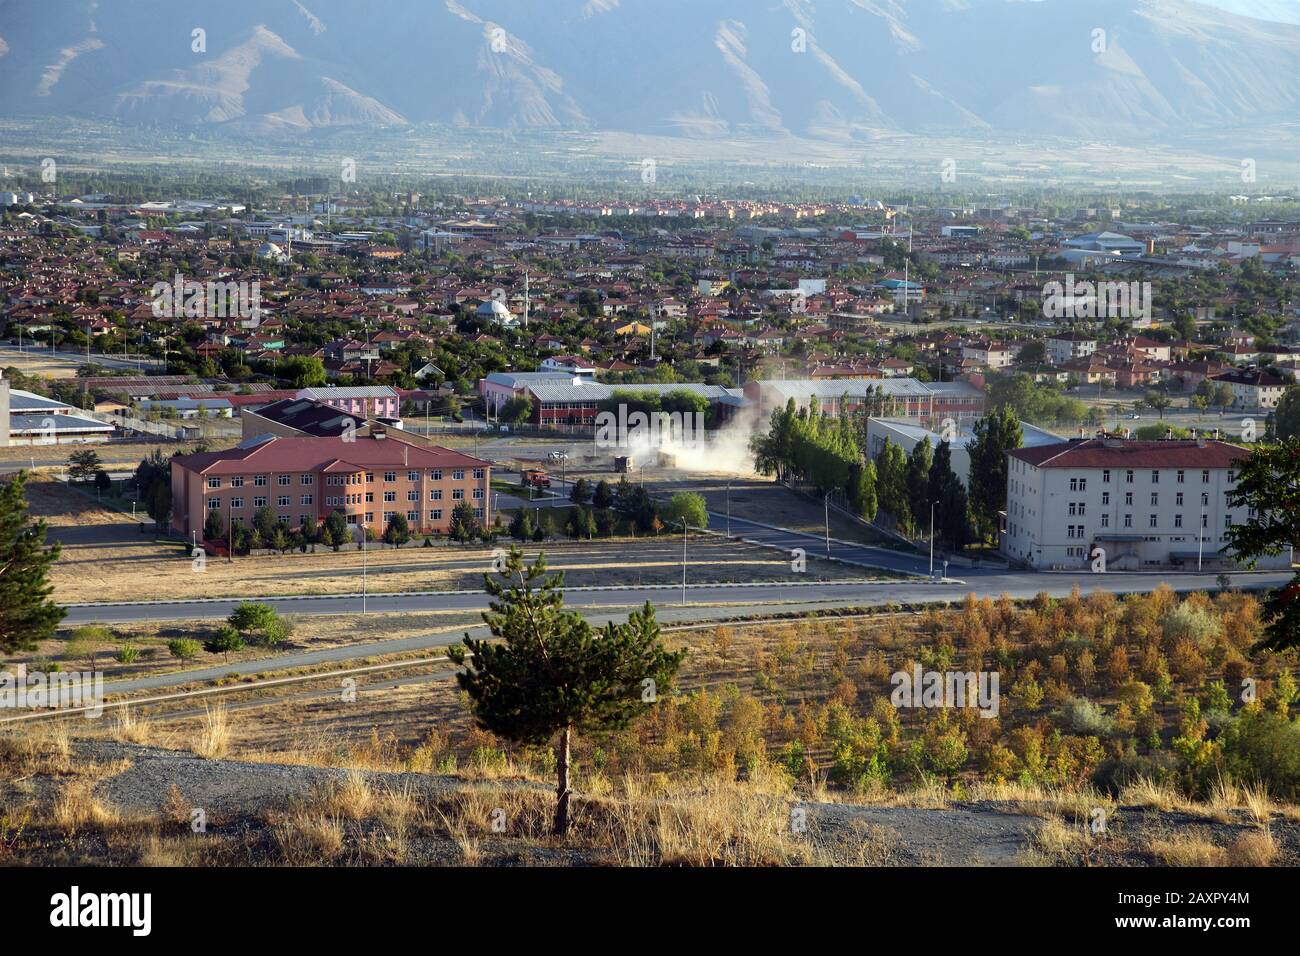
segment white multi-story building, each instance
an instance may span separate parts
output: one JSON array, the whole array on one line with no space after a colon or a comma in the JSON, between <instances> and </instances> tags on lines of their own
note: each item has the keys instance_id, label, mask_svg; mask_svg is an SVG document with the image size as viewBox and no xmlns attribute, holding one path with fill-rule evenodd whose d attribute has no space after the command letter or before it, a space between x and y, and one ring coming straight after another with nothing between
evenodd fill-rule
<instances>
[{"instance_id":1,"label":"white multi-story building","mask_svg":"<svg viewBox=\"0 0 1300 956\"><path fill-rule=\"evenodd\" d=\"M1095 338L1079 332L1059 332L1049 336L1046 343L1047 357L1052 364L1060 366L1074 359L1085 358L1097 350L1097 342Z\"/></svg>"},{"instance_id":2,"label":"white multi-story building","mask_svg":"<svg viewBox=\"0 0 1300 956\"><path fill-rule=\"evenodd\" d=\"M1214 570L1239 567L1235 557L1220 552L1227 544L1227 529L1252 517L1245 508L1230 508L1226 495L1234 487L1239 464L1250 452L1229 443L1203 439L1151 441L1093 438L1009 451L1007 509L1000 550L1009 558L1039 570L1091 568L1096 547L1104 550L1107 571L1171 568ZM1289 568L1292 556L1289 550L1274 558L1260 558L1259 568Z\"/></svg>"}]
</instances>

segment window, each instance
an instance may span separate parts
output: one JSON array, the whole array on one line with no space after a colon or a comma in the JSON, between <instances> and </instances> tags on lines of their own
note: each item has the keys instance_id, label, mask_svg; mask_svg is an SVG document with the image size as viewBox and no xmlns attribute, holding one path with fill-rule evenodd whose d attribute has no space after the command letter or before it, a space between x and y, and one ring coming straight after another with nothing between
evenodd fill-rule
<instances>
[{"instance_id":1,"label":"window","mask_svg":"<svg viewBox=\"0 0 1300 956\"><path fill-rule=\"evenodd\" d=\"M218 498L212 498L208 500L208 510L219 510L222 504L221 500Z\"/></svg>"},{"instance_id":2,"label":"window","mask_svg":"<svg viewBox=\"0 0 1300 956\"><path fill-rule=\"evenodd\" d=\"M1102 503L1104 507L1110 504L1110 492L1103 492L1102 499Z\"/></svg>"},{"instance_id":3,"label":"window","mask_svg":"<svg viewBox=\"0 0 1300 956\"><path fill-rule=\"evenodd\" d=\"M1152 507L1157 507L1159 500L1159 496L1157 492L1152 492L1150 498L1150 503Z\"/></svg>"},{"instance_id":4,"label":"window","mask_svg":"<svg viewBox=\"0 0 1300 956\"><path fill-rule=\"evenodd\" d=\"M1124 527L1128 528L1132 528L1132 514L1124 514Z\"/></svg>"},{"instance_id":5,"label":"window","mask_svg":"<svg viewBox=\"0 0 1300 956\"><path fill-rule=\"evenodd\" d=\"M383 499L385 503L392 502L396 501L396 491L385 491L383 494Z\"/></svg>"},{"instance_id":6,"label":"window","mask_svg":"<svg viewBox=\"0 0 1300 956\"><path fill-rule=\"evenodd\" d=\"M459 488L453 489L452 496L453 500L464 500L464 490Z\"/></svg>"},{"instance_id":7,"label":"window","mask_svg":"<svg viewBox=\"0 0 1300 956\"><path fill-rule=\"evenodd\" d=\"M364 499L366 503L374 503L374 493L369 491L364 494Z\"/></svg>"},{"instance_id":8,"label":"window","mask_svg":"<svg viewBox=\"0 0 1300 956\"><path fill-rule=\"evenodd\" d=\"M455 481L460 481L464 480L464 469L453 469L452 479Z\"/></svg>"},{"instance_id":9,"label":"window","mask_svg":"<svg viewBox=\"0 0 1300 956\"><path fill-rule=\"evenodd\" d=\"M231 488L244 487L244 478L241 476L236 476L231 478Z\"/></svg>"},{"instance_id":10,"label":"window","mask_svg":"<svg viewBox=\"0 0 1300 956\"><path fill-rule=\"evenodd\" d=\"M1102 475L1102 479L1104 484L1109 484L1111 479L1111 473L1109 469L1104 469Z\"/></svg>"},{"instance_id":11,"label":"window","mask_svg":"<svg viewBox=\"0 0 1300 956\"><path fill-rule=\"evenodd\" d=\"M277 481L279 486L289 486L292 482L292 475L287 474L278 476Z\"/></svg>"},{"instance_id":12,"label":"window","mask_svg":"<svg viewBox=\"0 0 1300 956\"><path fill-rule=\"evenodd\" d=\"M1174 515L1174 528L1183 528L1183 517L1181 513L1179 513Z\"/></svg>"},{"instance_id":13,"label":"window","mask_svg":"<svg viewBox=\"0 0 1300 956\"><path fill-rule=\"evenodd\" d=\"M473 470L473 478L476 480L482 480L485 476L485 469L481 468L477 468Z\"/></svg>"},{"instance_id":14,"label":"window","mask_svg":"<svg viewBox=\"0 0 1300 956\"><path fill-rule=\"evenodd\" d=\"M484 497L484 489L480 487L473 488L473 498L477 500L482 500Z\"/></svg>"},{"instance_id":15,"label":"window","mask_svg":"<svg viewBox=\"0 0 1300 956\"><path fill-rule=\"evenodd\" d=\"M1183 506L1184 502L1184 496L1182 492L1176 493L1176 498L1175 502L1176 506Z\"/></svg>"},{"instance_id":16,"label":"window","mask_svg":"<svg viewBox=\"0 0 1300 956\"><path fill-rule=\"evenodd\" d=\"M375 479L373 472L365 472L365 482L369 483L373 483Z\"/></svg>"},{"instance_id":17,"label":"window","mask_svg":"<svg viewBox=\"0 0 1300 956\"><path fill-rule=\"evenodd\" d=\"M277 507L284 507L289 506L290 502L290 497L287 495L278 496L277 503Z\"/></svg>"},{"instance_id":18,"label":"window","mask_svg":"<svg viewBox=\"0 0 1300 956\"><path fill-rule=\"evenodd\" d=\"M1236 472L1230 469L1227 473L1227 482L1230 484L1235 482L1236 478Z\"/></svg>"},{"instance_id":19,"label":"window","mask_svg":"<svg viewBox=\"0 0 1300 956\"><path fill-rule=\"evenodd\" d=\"M392 483L396 481L396 471L388 471L384 472L383 479L385 483Z\"/></svg>"},{"instance_id":20,"label":"window","mask_svg":"<svg viewBox=\"0 0 1300 956\"><path fill-rule=\"evenodd\" d=\"M307 486L314 484L314 477L311 473L301 475L301 484Z\"/></svg>"},{"instance_id":21,"label":"window","mask_svg":"<svg viewBox=\"0 0 1300 956\"><path fill-rule=\"evenodd\" d=\"M1159 483L1160 471L1152 469L1151 474L1151 482L1154 484Z\"/></svg>"},{"instance_id":22,"label":"window","mask_svg":"<svg viewBox=\"0 0 1300 956\"><path fill-rule=\"evenodd\" d=\"M1224 515L1224 528L1232 528L1232 515L1229 513Z\"/></svg>"},{"instance_id":23,"label":"window","mask_svg":"<svg viewBox=\"0 0 1300 956\"><path fill-rule=\"evenodd\" d=\"M408 481L413 482L418 482L421 476L419 471L409 471L407 477Z\"/></svg>"},{"instance_id":24,"label":"window","mask_svg":"<svg viewBox=\"0 0 1300 956\"><path fill-rule=\"evenodd\" d=\"M407 494L407 500L411 502L415 502L419 501L420 496L418 490L409 490Z\"/></svg>"},{"instance_id":25,"label":"window","mask_svg":"<svg viewBox=\"0 0 1300 956\"><path fill-rule=\"evenodd\" d=\"M207 487L210 489L219 489L221 486L221 479L218 477L209 477L207 480Z\"/></svg>"},{"instance_id":26,"label":"window","mask_svg":"<svg viewBox=\"0 0 1300 956\"><path fill-rule=\"evenodd\" d=\"M266 475L256 475L254 478L254 485L259 487L266 486L268 482L268 479Z\"/></svg>"},{"instance_id":27,"label":"window","mask_svg":"<svg viewBox=\"0 0 1300 956\"><path fill-rule=\"evenodd\" d=\"M1201 528L1208 528L1208 515L1202 513L1201 518Z\"/></svg>"},{"instance_id":28,"label":"window","mask_svg":"<svg viewBox=\"0 0 1300 956\"><path fill-rule=\"evenodd\" d=\"M1184 483L1185 479L1185 471L1180 469L1176 474L1176 482L1180 484Z\"/></svg>"},{"instance_id":29,"label":"window","mask_svg":"<svg viewBox=\"0 0 1300 956\"><path fill-rule=\"evenodd\" d=\"M1158 525L1158 515L1153 513L1149 515L1149 528L1156 528Z\"/></svg>"},{"instance_id":30,"label":"window","mask_svg":"<svg viewBox=\"0 0 1300 956\"><path fill-rule=\"evenodd\" d=\"M313 495L309 494L301 495L300 504L304 506L309 506L313 504Z\"/></svg>"},{"instance_id":31,"label":"window","mask_svg":"<svg viewBox=\"0 0 1300 956\"><path fill-rule=\"evenodd\" d=\"M1130 469L1126 471L1126 477L1125 479L1126 483L1133 483L1134 479L1134 471Z\"/></svg>"},{"instance_id":32,"label":"window","mask_svg":"<svg viewBox=\"0 0 1300 956\"><path fill-rule=\"evenodd\" d=\"M244 504L242 497L233 497L230 502L230 505L232 509L242 508Z\"/></svg>"},{"instance_id":33,"label":"window","mask_svg":"<svg viewBox=\"0 0 1300 956\"><path fill-rule=\"evenodd\" d=\"M255 508L261 508L266 506L267 502L267 498L264 496L255 496L253 500L253 504Z\"/></svg>"},{"instance_id":34,"label":"window","mask_svg":"<svg viewBox=\"0 0 1300 956\"><path fill-rule=\"evenodd\" d=\"M1126 506L1133 506L1133 493L1128 491L1125 495L1125 502L1124 502Z\"/></svg>"},{"instance_id":35,"label":"window","mask_svg":"<svg viewBox=\"0 0 1300 956\"><path fill-rule=\"evenodd\" d=\"M1208 507L1209 503L1209 497L1208 493L1201 493L1201 507Z\"/></svg>"},{"instance_id":36,"label":"window","mask_svg":"<svg viewBox=\"0 0 1300 956\"><path fill-rule=\"evenodd\" d=\"M429 511L429 521L440 521L442 518L442 509L434 509Z\"/></svg>"},{"instance_id":37,"label":"window","mask_svg":"<svg viewBox=\"0 0 1300 956\"><path fill-rule=\"evenodd\" d=\"M1209 470L1202 470L1202 483L1207 485L1210 481L1210 474Z\"/></svg>"},{"instance_id":38,"label":"window","mask_svg":"<svg viewBox=\"0 0 1300 956\"><path fill-rule=\"evenodd\" d=\"M443 494L442 489L434 489L429 492L429 499L433 501L438 501L442 500Z\"/></svg>"},{"instance_id":39,"label":"window","mask_svg":"<svg viewBox=\"0 0 1300 956\"><path fill-rule=\"evenodd\" d=\"M443 476L442 470L434 470L430 472L430 481L441 481Z\"/></svg>"},{"instance_id":40,"label":"window","mask_svg":"<svg viewBox=\"0 0 1300 956\"><path fill-rule=\"evenodd\" d=\"M413 524L418 523L419 517L419 511L408 511L406 514L407 521Z\"/></svg>"},{"instance_id":41,"label":"window","mask_svg":"<svg viewBox=\"0 0 1300 956\"><path fill-rule=\"evenodd\" d=\"M1103 513L1101 516L1101 527L1105 528L1109 528L1109 514Z\"/></svg>"}]
</instances>

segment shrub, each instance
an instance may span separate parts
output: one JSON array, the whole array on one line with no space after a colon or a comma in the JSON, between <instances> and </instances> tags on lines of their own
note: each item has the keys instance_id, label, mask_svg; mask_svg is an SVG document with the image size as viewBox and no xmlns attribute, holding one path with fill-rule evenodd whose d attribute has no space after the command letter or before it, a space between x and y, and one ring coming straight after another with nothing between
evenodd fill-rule
<instances>
[{"instance_id":1,"label":"shrub","mask_svg":"<svg viewBox=\"0 0 1300 956\"><path fill-rule=\"evenodd\" d=\"M188 639L175 639L168 642L168 649L173 656L182 661L189 661L196 658L202 648L198 640Z\"/></svg>"},{"instance_id":2,"label":"shrub","mask_svg":"<svg viewBox=\"0 0 1300 956\"><path fill-rule=\"evenodd\" d=\"M1065 703L1062 713L1064 722L1076 733L1098 736L1107 736L1113 731L1114 721L1104 713L1101 707L1084 697L1072 697Z\"/></svg>"}]
</instances>

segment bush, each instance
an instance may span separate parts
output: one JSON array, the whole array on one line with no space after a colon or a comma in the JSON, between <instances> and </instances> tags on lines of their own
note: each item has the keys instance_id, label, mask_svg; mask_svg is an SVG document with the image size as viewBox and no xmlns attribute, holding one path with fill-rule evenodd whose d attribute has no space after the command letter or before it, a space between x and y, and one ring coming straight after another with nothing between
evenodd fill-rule
<instances>
[{"instance_id":1,"label":"bush","mask_svg":"<svg viewBox=\"0 0 1300 956\"><path fill-rule=\"evenodd\" d=\"M131 645L123 645L114 655L114 659L117 663L124 664L130 664L135 662L138 658L140 653L139 649Z\"/></svg>"},{"instance_id":2,"label":"bush","mask_svg":"<svg viewBox=\"0 0 1300 956\"><path fill-rule=\"evenodd\" d=\"M1107 736L1113 731L1114 721L1105 714L1100 706L1083 697L1072 697L1065 703L1062 713L1063 722L1077 733L1099 737Z\"/></svg>"},{"instance_id":3,"label":"bush","mask_svg":"<svg viewBox=\"0 0 1300 956\"><path fill-rule=\"evenodd\" d=\"M182 661L189 661L196 658L202 648L198 640L188 639L175 639L168 642L167 646L172 656Z\"/></svg>"}]
</instances>

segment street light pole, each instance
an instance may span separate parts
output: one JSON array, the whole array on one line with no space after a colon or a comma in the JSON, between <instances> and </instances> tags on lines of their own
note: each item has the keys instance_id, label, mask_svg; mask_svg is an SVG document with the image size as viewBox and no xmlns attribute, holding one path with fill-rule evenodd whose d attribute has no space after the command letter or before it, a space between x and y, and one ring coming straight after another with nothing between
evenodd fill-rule
<instances>
[{"instance_id":1,"label":"street light pole","mask_svg":"<svg viewBox=\"0 0 1300 956\"><path fill-rule=\"evenodd\" d=\"M830 553L829 520L829 491L824 494L824 511L825 533L825 542L826 552L829 557Z\"/></svg>"},{"instance_id":2,"label":"street light pole","mask_svg":"<svg viewBox=\"0 0 1300 956\"><path fill-rule=\"evenodd\" d=\"M1201 516L1200 525L1198 528L1198 573L1202 572L1202 565L1203 547L1205 527L1205 497L1202 493L1201 504Z\"/></svg>"},{"instance_id":3,"label":"street light pole","mask_svg":"<svg viewBox=\"0 0 1300 956\"><path fill-rule=\"evenodd\" d=\"M687 531L688 525L685 519L683 519L683 542L682 565L682 605L686 606L687 602L686 579L687 545Z\"/></svg>"},{"instance_id":4,"label":"street light pole","mask_svg":"<svg viewBox=\"0 0 1300 956\"><path fill-rule=\"evenodd\" d=\"M929 565L930 577L933 578L934 564L934 508L938 501L932 501L930 508L930 548Z\"/></svg>"},{"instance_id":5,"label":"street light pole","mask_svg":"<svg viewBox=\"0 0 1300 956\"><path fill-rule=\"evenodd\" d=\"M732 481L729 478L726 485L726 534L729 539L731 535L730 528L730 490Z\"/></svg>"}]
</instances>

